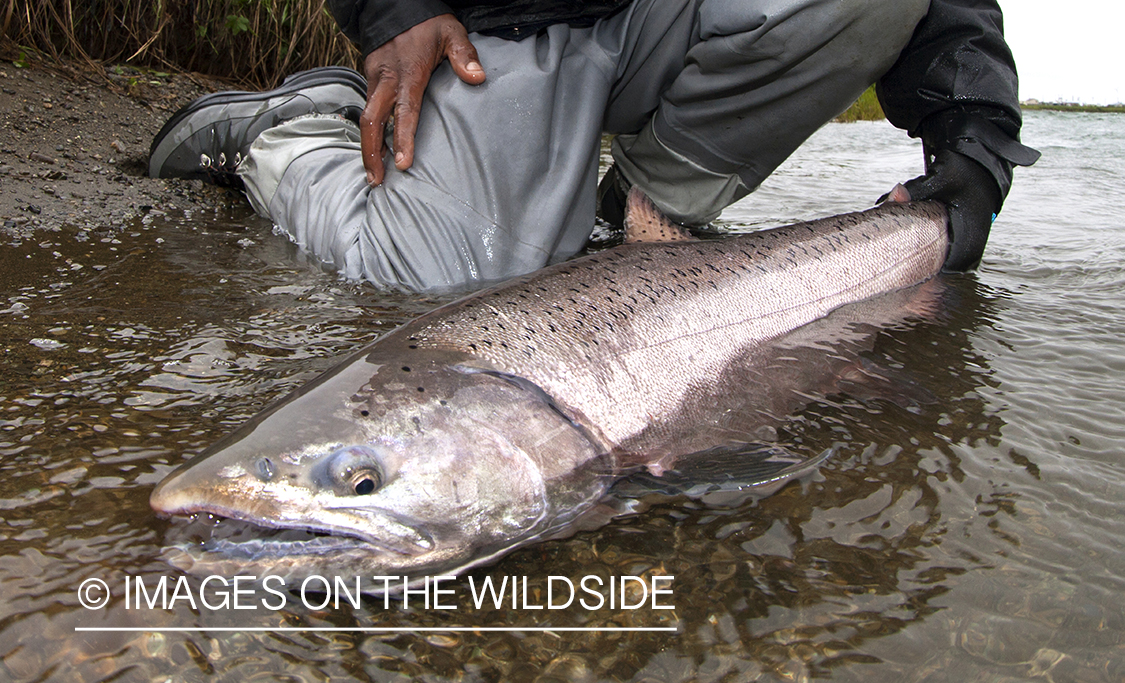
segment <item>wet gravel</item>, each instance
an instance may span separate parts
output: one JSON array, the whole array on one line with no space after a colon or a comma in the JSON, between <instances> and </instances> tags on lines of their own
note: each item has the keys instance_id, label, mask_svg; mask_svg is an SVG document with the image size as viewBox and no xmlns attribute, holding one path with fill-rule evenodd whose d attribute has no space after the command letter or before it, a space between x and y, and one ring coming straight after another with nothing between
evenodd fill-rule
<instances>
[{"instance_id":1,"label":"wet gravel","mask_svg":"<svg viewBox=\"0 0 1125 683\"><path fill-rule=\"evenodd\" d=\"M151 139L174 111L202 94L234 86L194 75L172 74L112 65L100 73L91 67L69 64L43 63L20 67L8 60L0 62L0 235L21 240L37 230L122 230L152 211L167 213L188 209L222 208L244 201L237 194L196 181L164 180L147 178L147 157Z\"/></svg>"}]
</instances>

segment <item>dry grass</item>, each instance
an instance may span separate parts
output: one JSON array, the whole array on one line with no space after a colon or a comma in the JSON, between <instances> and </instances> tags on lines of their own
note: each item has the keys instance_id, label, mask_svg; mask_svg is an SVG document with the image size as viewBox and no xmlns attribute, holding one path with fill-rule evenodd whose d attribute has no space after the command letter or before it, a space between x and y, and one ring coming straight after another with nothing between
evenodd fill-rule
<instances>
[{"instance_id":1,"label":"dry grass","mask_svg":"<svg viewBox=\"0 0 1125 683\"><path fill-rule=\"evenodd\" d=\"M248 86L262 88L275 86L285 75L308 68L333 64L356 66L359 54L339 31L322 0L0 0L0 22L9 47L30 48L56 58L78 59L90 63L120 63L200 73L233 79Z\"/></svg>"}]
</instances>

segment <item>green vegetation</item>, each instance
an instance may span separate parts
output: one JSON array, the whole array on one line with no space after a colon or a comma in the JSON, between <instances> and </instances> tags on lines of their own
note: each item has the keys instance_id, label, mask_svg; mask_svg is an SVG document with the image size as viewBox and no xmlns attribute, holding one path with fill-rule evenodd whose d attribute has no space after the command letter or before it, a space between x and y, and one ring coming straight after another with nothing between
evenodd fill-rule
<instances>
[{"instance_id":1,"label":"green vegetation","mask_svg":"<svg viewBox=\"0 0 1125 683\"><path fill-rule=\"evenodd\" d=\"M68 58L93 64L123 62L136 66L201 73L235 80L249 87L273 87L286 75L303 69L333 64L357 65L358 54L339 30L321 0L103 0L95 3L69 0L0 0L4 52L13 55L12 60L26 65L28 53L40 52L55 59Z\"/></svg>"},{"instance_id":2,"label":"green vegetation","mask_svg":"<svg viewBox=\"0 0 1125 683\"><path fill-rule=\"evenodd\" d=\"M841 122L851 122L863 120L880 120L886 118L875 94L875 87L871 86L842 114L834 120ZM1125 104L1105 105L1085 105L1073 103L1045 103L1033 101L1021 103L1021 109L1026 110L1044 110L1070 112L1105 113L1125 113Z\"/></svg>"},{"instance_id":3,"label":"green vegetation","mask_svg":"<svg viewBox=\"0 0 1125 683\"><path fill-rule=\"evenodd\" d=\"M834 119L838 122L853 122L862 120L869 121L885 119L885 115L875 93L875 86L871 85L843 114Z\"/></svg>"},{"instance_id":4,"label":"green vegetation","mask_svg":"<svg viewBox=\"0 0 1125 683\"><path fill-rule=\"evenodd\" d=\"M1026 110L1043 110L1073 112L1098 113L1125 113L1125 105L1121 104L1111 105L1084 105L1072 103L1048 103L1033 102L1029 103L1021 103L1021 109Z\"/></svg>"}]
</instances>

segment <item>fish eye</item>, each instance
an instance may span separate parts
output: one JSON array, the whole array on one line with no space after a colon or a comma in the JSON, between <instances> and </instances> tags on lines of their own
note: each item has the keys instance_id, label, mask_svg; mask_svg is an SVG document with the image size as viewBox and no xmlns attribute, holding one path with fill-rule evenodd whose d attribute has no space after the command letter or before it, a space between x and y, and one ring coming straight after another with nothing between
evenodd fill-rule
<instances>
[{"instance_id":1,"label":"fish eye","mask_svg":"<svg viewBox=\"0 0 1125 683\"><path fill-rule=\"evenodd\" d=\"M355 495L367 495L372 493L379 488L382 483L380 473L370 465L364 464L363 466L352 468L348 468L343 474L342 480L348 483L346 485Z\"/></svg>"},{"instance_id":2,"label":"fish eye","mask_svg":"<svg viewBox=\"0 0 1125 683\"><path fill-rule=\"evenodd\" d=\"M328 471L333 486L339 494L368 495L379 489L383 482L381 471L375 451L363 446L354 446L341 449L333 454L329 463Z\"/></svg>"}]
</instances>

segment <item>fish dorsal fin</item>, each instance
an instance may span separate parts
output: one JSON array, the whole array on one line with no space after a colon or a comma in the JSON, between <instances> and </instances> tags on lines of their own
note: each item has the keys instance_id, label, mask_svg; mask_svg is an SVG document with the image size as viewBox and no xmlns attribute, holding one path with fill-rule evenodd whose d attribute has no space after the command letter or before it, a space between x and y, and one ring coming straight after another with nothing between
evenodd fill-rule
<instances>
[{"instance_id":1,"label":"fish dorsal fin","mask_svg":"<svg viewBox=\"0 0 1125 683\"><path fill-rule=\"evenodd\" d=\"M682 227L669 220L638 187L632 187L629 192L626 203L625 222L625 243L692 241L696 239Z\"/></svg>"}]
</instances>

